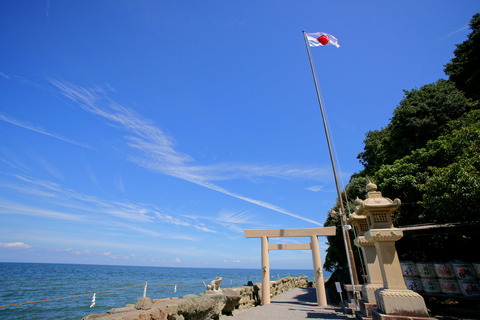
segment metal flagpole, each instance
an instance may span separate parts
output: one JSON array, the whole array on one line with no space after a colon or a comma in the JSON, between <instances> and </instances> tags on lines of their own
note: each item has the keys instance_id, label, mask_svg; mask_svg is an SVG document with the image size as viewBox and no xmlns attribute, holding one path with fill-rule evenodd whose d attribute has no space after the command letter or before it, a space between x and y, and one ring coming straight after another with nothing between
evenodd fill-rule
<instances>
[{"instance_id":1,"label":"metal flagpole","mask_svg":"<svg viewBox=\"0 0 480 320\"><path fill-rule=\"evenodd\" d=\"M337 193L340 205L340 217L342 226L342 230L347 257L347 259L354 297L355 297L355 285L359 284L356 269L355 262L351 245L349 234L347 230L345 230L345 220L346 216L340 188L337 175L336 168L331 146L328 128L325 115L322 101L316 76L314 65L312 60L307 38L305 30L303 33L311 69L316 91L318 101L322 117L328 148L335 181Z\"/></svg>"}]
</instances>

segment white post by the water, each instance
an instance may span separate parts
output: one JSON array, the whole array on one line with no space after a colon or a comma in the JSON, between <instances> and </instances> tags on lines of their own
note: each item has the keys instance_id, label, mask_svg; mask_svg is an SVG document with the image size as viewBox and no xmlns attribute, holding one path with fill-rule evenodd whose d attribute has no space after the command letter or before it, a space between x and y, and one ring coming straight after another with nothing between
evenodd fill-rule
<instances>
[{"instance_id":1,"label":"white post by the water","mask_svg":"<svg viewBox=\"0 0 480 320\"><path fill-rule=\"evenodd\" d=\"M345 211L344 207L340 188L337 175L335 163L331 146L328 128L325 115L319 88L316 76L314 65L312 60L308 42L306 32L302 30L304 37L304 39L310 64L318 101L322 117L324 128L326 138L333 172L336 186L337 194L340 205L340 217L342 224L342 231L346 253L348 265L352 286L355 292L355 285L358 284L358 279L357 274L355 268L355 262L353 256L353 252L351 248L350 239L348 232L343 228L345 224L344 219Z\"/></svg>"},{"instance_id":2,"label":"white post by the water","mask_svg":"<svg viewBox=\"0 0 480 320\"><path fill-rule=\"evenodd\" d=\"M270 293L270 273L269 256L268 241L268 237L262 235L261 239L262 243L261 247L262 263L262 286L261 290L262 296L262 305L271 304Z\"/></svg>"},{"instance_id":3,"label":"white post by the water","mask_svg":"<svg viewBox=\"0 0 480 320\"><path fill-rule=\"evenodd\" d=\"M143 294L143 298L146 298L147 288L148 282L145 282Z\"/></svg>"}]
</instances>

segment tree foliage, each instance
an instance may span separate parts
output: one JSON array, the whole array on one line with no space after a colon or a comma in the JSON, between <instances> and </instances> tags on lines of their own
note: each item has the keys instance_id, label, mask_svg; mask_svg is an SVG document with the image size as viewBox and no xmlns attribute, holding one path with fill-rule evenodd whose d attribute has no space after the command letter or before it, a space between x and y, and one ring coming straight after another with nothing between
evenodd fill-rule
<instances>
[{"instance_id":1,"label":"tree foliage","mask_svg":"<svg viewBox=\"0 0 480 320\"><path fill-rule=\"evenodd\" d=\"M473 17L470 23L470 27L472 31L468 36L467 40L457 46L456 50L454 51L455 57L446 65L444 70L446 74L450 76L450 80L454 82L460 90L464 91L468 97L470 97L476 100L480 100L480 13L476 13Z\"/></svg>"},{"instance_id":2,"label":"tree foliage","mask_svg":"<svg viewBox=\"0 0 480 320\"><path fill-rule=\"evenodd\" d=\"M390 165L384 165L375 173L375 180L381 187L384 194L402 199L404 205L395 217L395 224L400 225L426 223L464 222L480 220L477 213L480 202L480 110L474 110L450 125L451 132L427 143L426 147L415 150L409 155L396 161Z\"/></svg>"},{"instance_id":3,"label":"tree foliage","mask_svg":"<svg viewBox=\"0 0 480 320\"><path fill-rule=\"evenodd\" d=\"M449 80L442 80L408 91L404 90L405 95L395 110L389 124L384 128L367 132L364 142L364 150L357 156L364 167L362 171L352 176L344 191L350 208L349 212L353 211L353 201L356 197L365 198L365 186L370 180L377 184L385 197L402 199L402 206L393 216L395 226L431 223L468 223L477 226L480 222L478 211L480 204L480 14L474 14L470 24L472 31L465 42L459 44L454 52L455 56L444 68ZM407 259L431 261L435 260L462 259L467 261L473 259L460 249L470 246L480 241L480 233L468 231L430 234L408 233L397 245L401 259ZM329 246L324 268L331 270L347 267L343 239L338 236L328 238ZM340 219L336 216L328 216L324 226L334 225L340 228ZM418 243L428 243L428 251L425 246ZM334 208L338 209L338 202Z\"/></svg>"},{"instance_id":4,"label":"tree foliage","mask_svg":"<svg viewBox=\"0 0 480 320\"><path fill-rule=\"evenodd\" d=\"M324 269L331 271L335 270L339 268L345 269L348 264L347 262L345 244L342 235L341 217L338 214L334 215L330 214L324 224L325 227L330 226L336 226L336 236L331 236L327 237L329 247L327 249L327 256L324 265ZM358 197L364 197L365 193L365 185L369 183L370 179L367 177L353 175L350 181L342 194L343 199L348 199L344 202L347 211L352 211L355 206L353 201ZM357 274L362 275L366 271L362 269L362 265L360 259L360 254L353 242L353 237L351 237L353 251L355 260L356 260ZM339 202L338 201L332 211L339 212ZM348 273L343 272L346 282L349 282ZM359 275L360 281L362 280Z\"/></svg>"},{"instance_id":5,"label":"tree foliage","mask_svg":"<svg viewBox=\"0 0 480 320\"><path fill-rule=\"evenodd\" d=\"M436 138L448 131L448 122L457 119L468 111L478 108L480 104L465 97L464 93L456 88L452 81L440 80L435 83L426 85L417 90L405 91L405 96L396 109L389 125L380 131L372 131L368 132L364 141L365 146L364 151L357 156L365 167L365 172L371 174L379 170L381 165L391 164L396 160L408 155L415 150L425 146L427 142Z\"/></svg>"}]
</instances>

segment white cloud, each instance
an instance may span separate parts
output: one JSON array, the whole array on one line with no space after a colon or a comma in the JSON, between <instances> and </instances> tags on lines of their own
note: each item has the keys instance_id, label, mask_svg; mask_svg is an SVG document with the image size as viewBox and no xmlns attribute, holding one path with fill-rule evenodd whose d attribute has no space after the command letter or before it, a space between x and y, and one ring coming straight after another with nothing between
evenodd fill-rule
<instances>
[{"instance_id":1,"label":"white cloud","mask_svg":"<svg viewBox=\"0 0 480 320\"><path fill-rule=\"evenodd\" d=\"M320 186L314 185L316 186L312 186L304 189L314 192L324 191L322 190L324 190L324 186Z\"/></svg>"},{"instance_id":2,"label":"white cloud","mask_svg":"<svg viewBox=\"0 0 480 320\"><path fill-rule=\"evenodd\" d=\"M438 40L441 41L442 41L446 39L459 32L469 29L469 26L467 25L465 25L445 35Z\"/></svg>"},{"instance_id":3,"label":"white cloud","mask_svg":"<svg viewBox=\"0 0 480 320\"><path fill-rule=\"evenodd\" d=\"M46 4L45 13L47 19L51 18L50 17L49 13L50 7L50 1L48 0L46 0Z\"/></svg>"},{"instance_id":4,"label":"white cloud","mask_svg":"<svg viewBox=\"0 0 480 320\"><path fill-rule=\"evenodd\" d=\"M182 232L178 233L168 231L168 226L175 226L191 228L204 232L216 232L206 225L200 225L186 216L178 218L164 212L154 205L125 202L111 201L76 192L56 183L15 174L16 182L2 183L3 186L30 195L30 201L38 201L42 204L28 205L0 199L0 214L18 214L34 216L50 219L74 221L130 230L149 236L159 238L165 238L192 241L198 240L189 233ZM46 204L57 206L55 210L42 208ZM104 219L110 216L114 219ZM159 225L163 227L160 233Z\"/></svg>"},{"instance_id":5,"label":"white cloud","mask_svg":"<svg viewBox=\"0 0 480 320\"><path fill-rule=\"evenodd\" d=\"M243 233L246 226L250 225L254 225L257 227L263 224L257 220L252 215L248 214L248 211L241 211L223 210L216 216L202 216L184 215L192 220L201 225L197 225L196 228L202 229L206 228L199 222L203 220L214 223L221 226L217 228L219 231L209 228L203 231L217 233L223 230L227 230L232 231L236 233Z\"/></svg>"},{"instance_id":6,"label":"white cloud","mask_svg":"<svg viewBox=\"0 0 480 320\"><path fill-rule=\"evenodd\" d=\"M324 169L299 166L295 167L284 165L253 165L229 163L224 163L207 166L201 166L191 167L191 170L201 174L205 180L212 181L235 179L243 179L256 180L263 177L266 177L282 179L307 179L324 180L330 176L329 170Z\"/></svg>"},{"instance_id":7,"label":"white cloud","mask_svg":"<svg viewBox=\"0 0 480 320\"><path fill-rule=\"evenodd\" d=\"M234 212L225 210L221 212L220 212L219 216L214 220L221 223L236 224L248 224L255 223L252 219L252 215L248 215L247 211Z\"/></svg>"},{"instance_id":8,"label":"white cloud","mask_svg":"<svg viewBox=\"0 0 480 320\"><path fill-rule=\"evenodd\" d=\"M0 198L0 214L18 214L22 215L35 216L45 218L64 220L71 221L85 221L85 217L81 215L62 212L55 210L51 210L34 207L18 203L2 200Z\"/></svg>"},{"instance_id":9,"label":"white cloud","mask_svg":"<svg viewBox=\"0 0 480 320\"><path fill-rule=\"evenodd\" d=\"M28 166L23 163L23 158L22 160L13 152L9 149L4 146L0 146L0 161L4 162L6 164L10 167L14 168L19 171L22 172L28 172L32 171L28 168Z\"/></svg>"},{"instance_id":10,"label":"white cloud","mask_svg":"<svg viewBox=\"0 0 480 320\"><path fill-rule=\"evenodd\" d=\"M279 178L320 177L324 176L324 171L316 169L303 169L289 168L285 166L235 166L227 165L205 166L193 166L193 158L175 149L175 140L166 134L151 121L142 117L132 110L117 103L110 98L105 90L97 87L89 89L64 81L52 79L49 81L66 97L77 104L84 110L108 120L109 124L126 131L125 141L127 145L140 154L131 154L128 159L136 164L152 171L175 177L224 194L283 214L321 226L318 222L304 217L272 204L237 194L210 182L239 176L249 178L261 176L271 176Z\"/></svg>"},{"instance_id":11,"label":"white cloud","mask_svg":"<svg viewBox=\"0 0 480 320\"><path fill-rule=\"evenodd\" d=\"M33 246L24 243L22 242L15 242L11 243L0 243L0 247L9 248L30 248Z\"/></svg>"},{"instance_id":12,"label":"white cloud","mask_svg":"<svg viewBox=\"0 0 480 320\"><path fill-rule=\"evenodd\" d=\"M47 172L54 177L60 180L61 180L65 179L61 171L56 167L50 163L41 155L37 153L33 153L31 157L35 159L35 162L42 166L45 170Z\"/></svg>"},{"instance_id":13,"label":"white cloud","mask_svg":"<svg viewBox=\"0 0 480 320\"><path fill-rule=\"evenodd\" d=\"M3 114L0 114L0 120L25 129L44 135L48 136L67 143L83 147L85 148L92 149L91 147L85 144L79 143L74 141L67 138L65 138L60 135L48 132L41 128L22 122L19 121L11 117L9 117Z\"/></svg>"},{"instance_id":14,"label":"white cloud","mask_svg":"<svg viewBox=\"0 0 480 320\"><path fill-rule=\"evenodd\" d=\"M209 227L195 225L194 227L199 230L204 232L217 233L217 231L211 228L207 228Z\"/></svg>"},{"instance_id":15,"label":"white cloud","mask_svg":"<svg viewBox=\"0 0 480 320\"><path fill-rule=\"evenodd\" d=\"M80 250L72 248L69 248L65 249L55 250L58 252L64 252L78 256L100 256L115 260L121 259L128 260L132 258L136 257L136 254L117 254L110 252L97 252L90 250Z\"/></svg>"}]
</instances>

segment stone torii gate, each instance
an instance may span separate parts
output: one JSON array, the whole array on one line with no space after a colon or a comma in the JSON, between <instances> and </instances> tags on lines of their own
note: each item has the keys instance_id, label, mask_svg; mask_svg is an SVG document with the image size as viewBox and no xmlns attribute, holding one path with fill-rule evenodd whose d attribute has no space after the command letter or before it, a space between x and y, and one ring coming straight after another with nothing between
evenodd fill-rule
<instances>
[{"instance_id":1,"label":"stone torii gate","mask_svg":"<svg viewBox=\"0 0 480 320\"><path fill-rule=\"evenodd\" d=\"M334 236L336 233L336 227L326 227L322 228L292 229L257 230L244 230L245 238L261 238L262 273L262 305L271 303L270 294L270 273L269 250L311 250L314 269L317 300L318 306L327 306L324 282L318 238L318 236ZM272 237L310 237L310 243L304 244L269 244L267 239Z\"/></svg>"}]
</instances>

